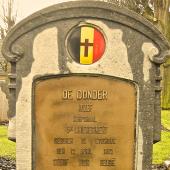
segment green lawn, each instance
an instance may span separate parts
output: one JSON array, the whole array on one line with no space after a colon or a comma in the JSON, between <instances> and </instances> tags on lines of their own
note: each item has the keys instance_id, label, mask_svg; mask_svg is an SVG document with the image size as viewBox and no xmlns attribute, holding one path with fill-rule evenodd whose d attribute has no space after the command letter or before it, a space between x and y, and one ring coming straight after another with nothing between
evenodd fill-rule
<instances>
[{"instance_id":1,"label":"green lawn","mask_svg":"<svg viewBox=\"0 0 170 170\"><path fill-rule=\"evenodd\" d=\"M163 111L162 112L162 125L166 128L170 130L170 111L165 110Z\"/></svg>"},{"instance_id":2,"label":"green lawn","mask_svg":"<svg viewBox=\"0 0 170 170\"><path fill-rule=\"evenodd\" d=\"M0 126L0 157L8 157L14 159L15 159L16 155L16 145L15 143L8 140L7 137L7 127L5 126Z\"/></svg>"},{"instance_id":3,"label":"green lawn","mask_svg":"<svg viewBox=\"0 0 170 170\"><path fill-rule=\"evenodd\" d=\"M166 131L162 131L161 136L161 141L157 143L153 146L153 163L156 164L161 164L166 160L170 160L170 132ZM162 111L162 124L165 128L170 130L170 111Z\"/></svg>"}]
</instances>

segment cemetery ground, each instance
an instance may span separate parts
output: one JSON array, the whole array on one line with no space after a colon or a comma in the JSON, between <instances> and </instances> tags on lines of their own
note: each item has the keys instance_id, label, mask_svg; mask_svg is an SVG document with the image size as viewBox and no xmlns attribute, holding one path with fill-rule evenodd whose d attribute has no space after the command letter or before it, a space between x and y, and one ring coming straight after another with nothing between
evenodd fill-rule
<instances>
[{"instance_id":1,"label":"cemetery ground","mask_svg":"<svg viewBox=\"0 0 170 170\"><path fill-rule=\"evenodd\" d=\"M161 141L154 145L153 152L153 164L154 164L158 165L154 167L159 167L160 170L166 169L162 166L162 165L164 161L169 159L170 160L170 119L170 111L168 111L164 110L163 112L162 110L162 137ZM16 144L13 142L12 142L7 139L7 126L1 125L0 128L0 170L10 170L15 169L15 157L16 153L15 150Z\"/></svg>"},{"instance_id":2,"label":"cemetery ground","mask_svg":"<svg viewBox=\"0 0 170 170\"><path fill-rule=\"evenodd\" d=\"M16 144L13 142L8 140L7 137L7 126L1 125L0 128L0 170L14 170L15 168L15 160L16 150L15 152Z\"/></svg>"},{"instance_id":3,"label":"cemetery ground","mask_svg":"<svg viewBox=\"0 0 170 170\"><path fill-rule=\"evenodd\" d=\"M161 141L157 143L153 146L153 164L155 164L161 167L161 165L164 161L169 160L170 162L170 111L166 110L165 110L163 111L162 112L162 118L161 120L162 124Z\"/></svg>"}]
</instances>

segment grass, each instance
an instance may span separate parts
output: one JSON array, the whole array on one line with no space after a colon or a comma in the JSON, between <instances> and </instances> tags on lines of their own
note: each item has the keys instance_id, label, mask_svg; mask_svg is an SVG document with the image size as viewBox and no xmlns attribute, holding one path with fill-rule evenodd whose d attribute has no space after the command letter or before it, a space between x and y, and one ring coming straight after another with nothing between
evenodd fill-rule
<instances>
[{"instance_id":1,"label":"grass","mask_svg":"<svg viewBox=\"0 0 170 170\"><path fill-rule=\"evenodd\" d=\"M7 127L5 126L0 126L0 157L5 157L13 159L15 159L16 155L16 144L13 142L8 140L7 137Z\"/></svg>"},{"instance_id":2,"label":"grass","mask_svg":"<svg viewBox=\"0 0 170 170\"><path fill-rule=\"evenodd\" d=\"M154 143L153 150L153 164L161 164L166 160L170 160L170 132L166 131L162 131L161 136L161 141L155 144ZM170 130L170 111L162 111L162 124L165 128Z\"/></svg>"},{"instance_id":3,"label":"grass","mask_svg":"<svg viewBox=\"0 0 170 170\"><path fill-rule=\"evenodd\" d=\"M170 111L166 110L165 110L163 111L162 112L162 125L166 128L170 130Z\"/></svg>"},{"instance_id":4,"label":"grass","mask_svg":"<svg viewBox=\"0 0 170 170\"><path fill-rule=\"evenodd\" d=\"M161 142L158 142L158 143L154 145L153 150L153 164L161 164L166 160L170 159L170 132L167 132L163 131L162 133L162 137Z\"/></svg>"}]
</instances>

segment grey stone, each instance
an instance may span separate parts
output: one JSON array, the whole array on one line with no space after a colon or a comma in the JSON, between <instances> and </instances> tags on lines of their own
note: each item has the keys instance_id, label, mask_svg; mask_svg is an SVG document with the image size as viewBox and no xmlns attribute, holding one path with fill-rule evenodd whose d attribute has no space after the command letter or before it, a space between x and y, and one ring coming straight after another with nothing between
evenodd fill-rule
<instances>
[{"instance_id":1,"label":"grey stone","mask_svg":"<svg viewBox=\"0 0 170 170\"><path fill-rule=\"evenodd\" d=\"M170 160L168 160L164 162L164 164L168 170L170 169Z\"/></svg>"},{"instance_id":2,"label":"grey stone","mask_svg":"<svg viewBox=\"0 0 170 170\"><path fill-rule=\"evenodd\" d=\"M7 121L8 119L7 112L8 114L8 100L6 96L6 94L7 88L5 91L5 83L6 85L5 80L0 80L0 121Z\"/></svg>"},{"instance_id":3,"label":"grey stone","mask_svg":"<svg viewBox=\"0 0 170 170\"><path fill-rule=\"evenodd\" d=\"M170 54L169 49L169 45L161 33L150 23L140 16L126 9L117 6L109 2L87 1L76 1L74 2L68 2L55 5L40 11L27 18L14 27L9 33L4 41L2 52L5 57L11 64L11 70L9 88L10 92L9 97L10 117L16 117L17 164L17 170L31 170L34 161L32 157L32 136L33 130L32 109L32 101L34 96L32 94L32 83L39 77L56 75L85 74L89 74L108 75L132 81L136 84L138 91L138 105L136 119L136 137L135 170L151 170L152 144L160 140L161 127L160 122L160 94L161 90L160 85L160 66L164 61L166 56ZM90 65L82 66L73 61L66 49L66 41L68 34L73 27L89 23L101 29L107 38L106 42L107 46L106 50L102 59L94 64Z\"/></svg>"}]
</instances>

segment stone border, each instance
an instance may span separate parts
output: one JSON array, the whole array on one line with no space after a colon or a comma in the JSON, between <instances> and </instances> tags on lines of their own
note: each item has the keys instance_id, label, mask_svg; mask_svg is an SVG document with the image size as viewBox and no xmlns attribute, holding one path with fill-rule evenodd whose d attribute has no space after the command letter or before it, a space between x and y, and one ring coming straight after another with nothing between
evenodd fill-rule
<instances>
[{"instance_id":1,"label":"stone border","mask_svg":"<svg viewBox=\"0 0 170 170\"><path fill-rule=\"evenodd\" d=\"M136 107L135 111L135 115L134 140L134 145L135 143L133 150L134 148L133 161L133 170L137 169L136 168L136 161L137 157L138 149L137 145L138 141L136 137L138 136L139 123L138 118L138 106L137 108L138 100L138 85L132 80L127 79L113 76L108 75L104 75L92 73L73 73L69 74L51 75L41 76L35 77L32 84L32 110L31 114L32 118L31 124L32 126L31 146L32 145L32 166L31 170L35 170L35 166L36 162L35 158L36 150L36 141L35 126L36 128L35 122L36 124L35 117L35 90L37 83L42 82L46 80L57 79L62 78L73 77L71 76L80 77L90 77L103 79L110 80L116 80L125 82L130 84L134 86L135 90L135 99L136 97L135 103Z\"/></svg>"},{"instance_id":2,"label":"stone border","mask_svg":"<svg viewBox=\"0 0 170 170\"><path fill-rule=\"evenodd\" d=\"M8 86L10 93L9 97L10 99L10 111L13 116L16 112L16 107L15 103L16 99L16 64L24 55L24 48L20 45L15 45L15 42L25 34L30 32L35 29L50 23L69 19L82 18L99 19L118 23L128 27L142 34L150 39L156 44L159 49L160 53L154 56L148 56L152 62L158 66L165 61L167 56L170 56L170 47L167 41L158 29L152 24L144 18L134 12L122 7L120 7L112 3L107 0L103 2L101 1L87 0L86 2L82 0L75 0L77 1L58 3L60 4L53 5L37 12L28 17L15 26L8 34L3 43L2 52L7 61L11 62L11 73L7 76L9 76L10 82ZM155 122L160 122L160 108L156 106L160 106L160 94L161 90L160 85L161 77L159 68L156 68L155 79L155 96L156 100L155 105ZM154 142L160 141L160 133L155 129L161 129L156 123L154 130ZM152 50L155 51L154 47Z\"/></svg>"},{"instance_id":3,"label":"stone border","mask_svg":"<svg viewBox=\"0 0 170 170\"><path fill-rule=\"evenodd\" d=\"M105 0L105 2L90 0L85 1L81 0L77 1L73 2L66 2L55 5L42 10L25 19L14 27L9 33L5 39L3 45L2 52L4 56L7 60L11 62L11 73L8 75L10 79L10 84L8 85L10 93L9 95L10 101L10 110L11 114L15 115L16 111L16 80L17 76L16 73L16 65L19 60L24 56L24 50L22 45L17 45L16 41L26 34L36 29L51 23L64 20L79 19L77 18L85 19L87 18L108 21L118 23L136 31L148 38L152 41L156 47L150 51L155 54L154 50L158 47L160 54L153 56L148 56L153 64L154 65L155 79L153 79L154 84L153 87L153 91L155 91L154 101L154 112L153 110L154 118L154 126L153 141L156 142L160 140L160 91L161 93L160 83L161 79L159 66L165 61L166 56L170 55L170 47L168 43L160 31L157 30L155 26L141 16L129 10L115 5L109 2L109 0ZM138 161L142 161L142 154L138 153L136 160ZM138 133L140 134L140 130Z\"/></svg>"},{"instance_id":4,"label":"stone border","mask_svg":"<svg viewBox=\"0 0 170 170\"><path fill-rule=\"evenodd\" d=\"M108 20L113 22L117 22L121 24L129 27L143 34L147 37L152 40L156 43L160 50L161 55L158 55L151 59L154 62L160 64L164 62L166 56L170 54L169 50L169 44L166 39L162 35L162 33L155 28L155 26L141 16L132 11L128 10L129 9L122 8L112 3L107 2L108 0L105 2L98 1L97 3L91 0L85 1L87 2L80 1L66 2L51 6L39 11L28 17L14 27L8 34L4 41L2 48L2 52L4 56L8 61L12 62L16 62L23 56L24 52L22 47L18 46L13 47L13 43L19 38L25 34L43 25L56 21L77 18L91 18ZM104 12L99 16L94 12L94 8L99 11L100 9ZM79 9L81 6L81 11L84 10L84 11L88 10L88 13L84 12L82 13Z\"/></svg>"}]
</instances>

